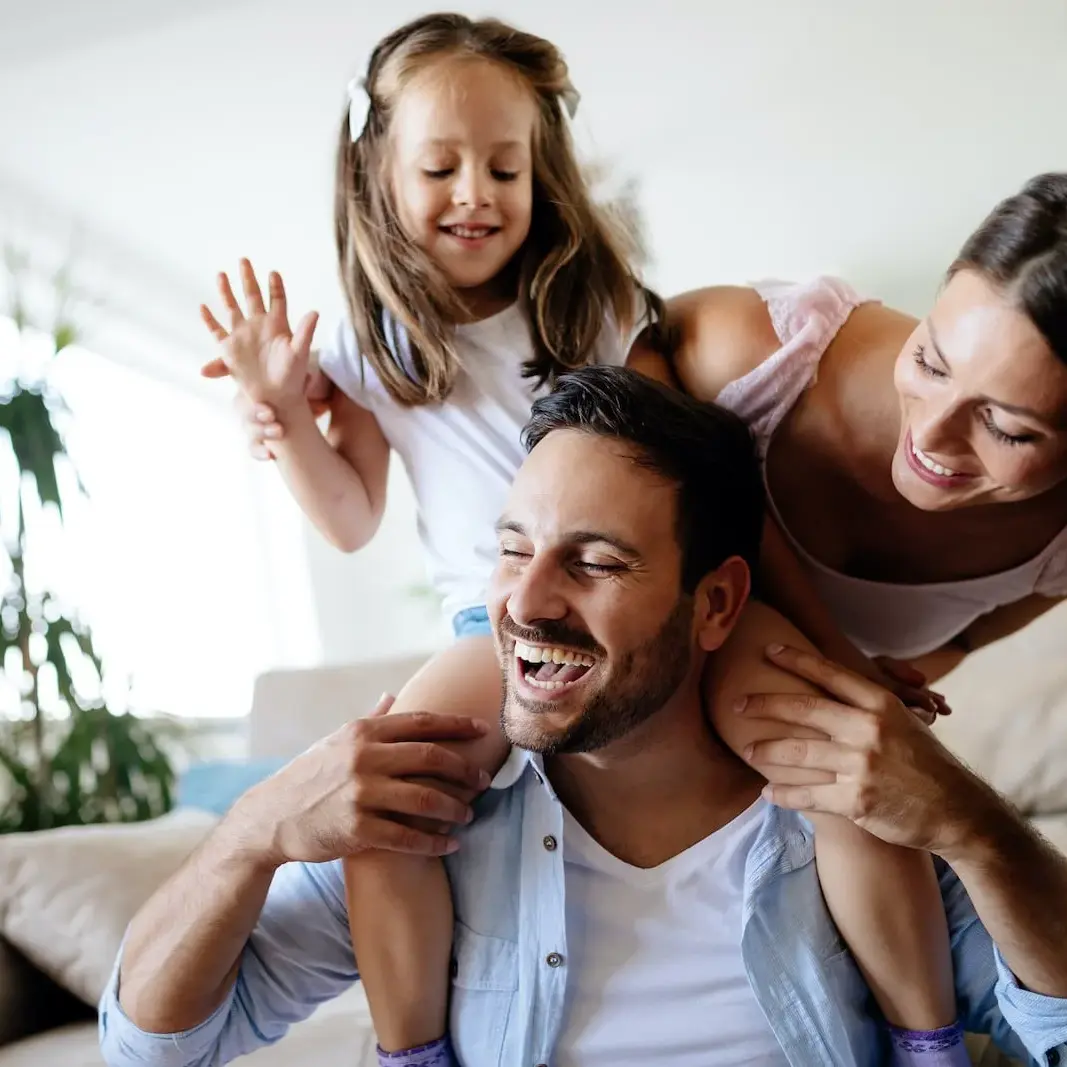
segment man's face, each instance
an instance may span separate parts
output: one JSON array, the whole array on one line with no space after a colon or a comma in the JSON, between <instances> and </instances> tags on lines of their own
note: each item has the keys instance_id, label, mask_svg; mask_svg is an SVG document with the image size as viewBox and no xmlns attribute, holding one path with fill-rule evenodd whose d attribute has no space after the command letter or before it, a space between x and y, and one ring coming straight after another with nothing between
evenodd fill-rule
<instances>
[{"instance_id":1,"label":"man's face","mask_svg":"<svg viewBox=\"0 0 1067 1067\"><path fill-rule=\"evenodd\" d=\"M661 708L685 680L694 656L694 603L681 590L681 554L676 535L676 488L637 464L622 442L568 430L551 432L532 452L515 478L506 512L498 525L499 559L493 576L488 604L506 687L501 721L509 741L527 750L550 753L595 751L621 738Z\"/></svg>"}]
</instances>

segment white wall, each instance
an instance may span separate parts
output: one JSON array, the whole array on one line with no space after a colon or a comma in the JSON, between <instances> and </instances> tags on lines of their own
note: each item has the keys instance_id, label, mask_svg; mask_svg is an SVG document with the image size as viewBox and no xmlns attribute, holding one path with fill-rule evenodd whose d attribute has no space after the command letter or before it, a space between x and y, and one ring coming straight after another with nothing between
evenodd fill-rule
<instances>
[{"instance_id":1,"label":"white wall","mask_svg":"<svg viewBox=\"0 0 1067 1067\"><path fill-rule=\"evenodd\" d=\"M578 121L584 146L638 177L655 257L652 280L666 293L713 282L836 271L891 302L921 312L958 245L994 202L1036 171L1067 167L1067 6L1060 0L808 0L618 2L610 6L561 0L498 0L491 10L556 40L564 48L583 98ZM129 22L130 0L94 3L95 31L87 38L41 33L44 6L5 1L0 84L0 219L18 212L29 191L61 220L82 218L111 242L111 265L128 257L127 302L166 318L170 331L168 371L189 377L204 349L195 319L195 300L210 295L213 272L244 255L287 272L293 305L340 313L329 232L331 154L346 84L379 34L425 7L405 0L373 6L339 0L225 2L180 15L177 2L143 4L158 16ZM405 593L422 576L409 491L396 477L386 526L372 548L355 557L341 558L309 533L306 559L324 655L338 661L425 647L442 639L428 606Z\"/></svg>"}]
</instances>

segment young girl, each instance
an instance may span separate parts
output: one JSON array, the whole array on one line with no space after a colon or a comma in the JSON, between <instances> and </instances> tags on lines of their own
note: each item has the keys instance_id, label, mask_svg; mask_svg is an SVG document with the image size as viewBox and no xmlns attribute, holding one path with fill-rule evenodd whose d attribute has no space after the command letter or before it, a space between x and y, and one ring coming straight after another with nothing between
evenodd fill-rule
<instances>
[{"instance_id":1,"label":"young girl","mask_svg":"<svg viewBox=\"0 0 1067 1067\"><path fill-rule=\"evenodd\" d=\"M589 363L622 363L642 329L641 366L654 372L662 315L658 299L640 287L612 230L594 206L578 172L567 121L576 99L559 52L550 43L493 21L434 14L393 32L376 49L340 134L335 208L337 245L351 319L320 358L321 372L308 370L313 314L289 337L281 280L272 275L269 311L248 263L241 266L249 318L245 318L224 275L220 290L232 318L230 334L203 308L206 324L223 344L223 360L205 373L232 373L265 418L260 436L302 507L334 545L352 552L370 541L382 516L389 452L399 453L416 492L421 533L434 581L461 641L433 659L401 692L395 708L479 714L496 724L500 681L484 606L484 587L497 555L493 527L522 454L519 435L535 397L565 370ZM446 1032L452 917L448 883L440 860L371 851L345 861L352 940L385 1063L452 1063ZM943 913L925 856L887 854L876 870L878 879L899 878L900 979L916 1011L893 1020L927 1028L954 1018ZM873 838L846 829L826 837L838 868L851 869ZM469 758L495 771L506 751L495 730ZM331 419L324 438L306 397L329 398ZM866 947L860 930L853 948L863 961ZM884 951L875 928L869 938L873 952ZM852 890L863 900L867 878Z\"/></svg>"}]
</instances>

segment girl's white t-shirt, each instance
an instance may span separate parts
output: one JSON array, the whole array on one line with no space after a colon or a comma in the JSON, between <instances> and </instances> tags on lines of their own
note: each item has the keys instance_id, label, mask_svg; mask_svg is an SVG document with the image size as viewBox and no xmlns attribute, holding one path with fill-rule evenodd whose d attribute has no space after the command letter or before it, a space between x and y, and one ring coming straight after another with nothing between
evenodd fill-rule
<instances>
[{"instance_id":1,"label":"girl's white t-shirt","mask_svg":"<svg viewBox=\"0 0 1067 1067\"><path fill-rule=\"evenodd\" d=\"M351 323L341 323L332 346L318 353L322 372L356 403L374 414L387 441L403 463L417 499L419 535L426 554L429 578L442 601L446 619L467 608L485 605L487 582L496 561L495 525L504 507L511 482L525 455L520 438L535 399L549 390L521 376L522 365L534 355L528 320L517 304L489 318L456 327L457 351L462 369L446 402L405 408L391 398L368 362L362 360ZM631 345L648 321L641 318L624 336L610 319L595 345L593 363L623 366ZM403 365L411 367L405 333L386 315L386 337L394 336Z\"/></svg>"}]
</instances>

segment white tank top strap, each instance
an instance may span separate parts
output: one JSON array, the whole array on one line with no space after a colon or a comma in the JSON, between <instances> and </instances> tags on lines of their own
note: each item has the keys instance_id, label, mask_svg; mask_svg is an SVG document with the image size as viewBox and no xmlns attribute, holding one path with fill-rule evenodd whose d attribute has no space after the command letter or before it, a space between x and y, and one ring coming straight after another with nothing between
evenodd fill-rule
<instances>
[{"instance_id":1,"label":"white tank top strap","mask_svg":"<svg viewBox=\"0 0 1067 1067\"><path fill-rule=\"evenodd\" d=\"M760 282L753 286L765 302L781 347L746 375L728 384L716 399L719 404L734 412L748 424L754 435L761 454L765 455L771 438L781 421L815 379L821 358L853 310L866 301L841 279L821 277L805 284L777 281Z\"/></svg>"},{"instance_id":2,"label":"white tank top strap","mask_svg":"<svg viewBox=\"0 0 1067 1067\"><path fill-rule=\"evenodd\" d=\"M1067 598L1067 528L1065 528L1057 538L1051 543L1043 554L1045 558L1038 574L1034 589L1034 593L1051 598Z\"/></svg>"}]
</instances>

